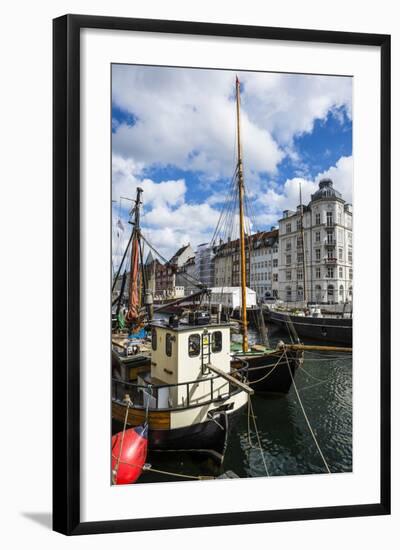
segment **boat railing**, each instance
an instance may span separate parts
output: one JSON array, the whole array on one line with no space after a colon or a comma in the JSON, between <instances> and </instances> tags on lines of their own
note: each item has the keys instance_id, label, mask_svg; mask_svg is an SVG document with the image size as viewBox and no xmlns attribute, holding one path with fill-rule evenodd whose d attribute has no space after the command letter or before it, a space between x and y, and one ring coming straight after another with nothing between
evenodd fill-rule
<instances>
[{"instance_id":1,"label":"boat railing","mask_svg":"<svg viewBox=\"0 0 400 550\"><path fill-rule=\"evenodd\" d=\"M112 378L112 399L123 403L127 393L133 403L133 407L144 408L146 399L149 399L149 410L176 410L189 408L207 404L215 401L222 402L242 391L240 388L227 381L220 375L216 374L185 382L172 384L164 383L156 383L158 384L130 382L115 378ZM174 405L164 406L161 400L162 390L168 389L169 396L172 390L179 388L185 388L182 393L185 397L181 403L178 402ZM235 368L233 376L242 382L247 383L248 364L244 359L236 358L244 365L239 368ZM200 397L195 390L202 384L204 391ZM216 379L224 380L223 384L216 387Z\"/></svg>"}]
</instances>

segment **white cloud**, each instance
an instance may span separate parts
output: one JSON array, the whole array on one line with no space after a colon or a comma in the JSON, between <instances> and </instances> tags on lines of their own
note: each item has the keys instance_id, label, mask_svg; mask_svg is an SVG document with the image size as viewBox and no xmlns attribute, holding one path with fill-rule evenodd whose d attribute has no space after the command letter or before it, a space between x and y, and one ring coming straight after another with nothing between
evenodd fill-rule
<instances>
[{"instance_id":1,"label":"white cloud","mask_svg":"<svg viewBox=\"0 0 400 550\"><path fill-rule=\"evenodd\" d=\"M294 137L312 131L316 119L325 119L330 111L343 123L343 113L338 109L343 108L351 119L352 87L352 78L312 75L248 73L244 78L245 91L243 102L251 120L256 120L259 125L268 128L280 145L291 144Z\"/></svg>"},{"instance_id":2,"label":"white cloud","mask_svg":"<svg viewBox=\"0 0 400 550\"><path fill-rule=\"evenodd\" d=\"M186 185L184 180L162 181L158 183L142 176L142 167L129 159L114 155L113 160L113 196L115 201L113 211L113 257L114 265L118 265L129 237L131 226L127 224L128 213L133 203L121 200L121 216L124 220L125 231L117 238L116 224L120 216L120 197L134 198L136 194L136 188L140 186L143 190L144 210L141 223L144 235L148 238L153 246L165 257L170 258L180 245L190 243L195 247L199 244L210 239L218 220L219 212L207 203L197 204L190 204L185 201Z\"/></svg>"},{"instance_id":3,"label":"white cloud","mask_svg":"<svg viewBox=\"0 0 400 550\"><path fill-rule=\"evenodd\" d=\"M335 188L342 193L344 200L352 204L353 200L353 159L352 155L347 157L341 157L336 164L337 165L331 167L327 170L319 174L316 178L317 181L326 177L332 179Z\"/></svg>"}]
</instances>

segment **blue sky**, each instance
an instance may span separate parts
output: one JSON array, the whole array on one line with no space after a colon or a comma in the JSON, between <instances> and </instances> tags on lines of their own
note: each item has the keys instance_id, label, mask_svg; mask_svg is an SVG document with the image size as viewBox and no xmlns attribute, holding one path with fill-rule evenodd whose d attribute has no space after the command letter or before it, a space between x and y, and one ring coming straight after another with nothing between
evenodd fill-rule
<instances>
[{"instance_id":1,"label":"blue sky","mask_svg":"<svg viewBox=\"0 0 400 550\"><path fill-rule=\"evenodd\" d=\"M229 71L125 65L114 65L112 83L112 133L114 221L120 218L126 222L129 209L129 201L119 200L121 196L134 197L137 185L142 187L145 206L143 220L144 231L159 251L169 258L180 245L190 242L193 247L210 239L218 218L236 162L235 151L235 72ZM241 85L241 124L246 187L252 204L254 228L267 229L276 223L284 209L295 207L298 201L298 188L301 181L304 202L308 202L321 177L329 176L347 201L352 202L352 79L348 77L238 72ZM122 243L116 242L115 249Z\"/></svg>"}]
</instances>

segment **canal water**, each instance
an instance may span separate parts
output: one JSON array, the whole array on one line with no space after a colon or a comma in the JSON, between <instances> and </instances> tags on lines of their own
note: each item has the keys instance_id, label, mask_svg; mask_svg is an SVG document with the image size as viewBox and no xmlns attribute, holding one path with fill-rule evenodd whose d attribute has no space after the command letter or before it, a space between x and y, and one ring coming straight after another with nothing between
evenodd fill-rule
<instances>
[{"instance_id":1,"label":"canal water","mask_svg":"<svg viewBox=\"0 0 400 550\"><path fill-rule=\"evenodd\" d=\"M332 473L352 472L352 355L314 351L305 353L304 365L297 370L295 381L300 399L320 448ZM300 402L293 385L290 391L286 396L271 396L256 394L251 397L257 426L268 474L273 476L326 473L326 468L309 429ZM231 432L223 466L219 469L212 460L193 456L185 453L151 453L148 458L153 467L165 471L192 476L205 475L217 476L230 469L240 477L258 477L267 475L254 428L251 422L250 442L248 435L248 415L246 410L241 416ZM178 481L186 479L167 475L144 472L138 482L153 482ZM272 345L281 339L288 341L287 333L276 332L270 339ZM252 333L249 339L254 339L256 334Z\"/></svg>"}]
</instances>

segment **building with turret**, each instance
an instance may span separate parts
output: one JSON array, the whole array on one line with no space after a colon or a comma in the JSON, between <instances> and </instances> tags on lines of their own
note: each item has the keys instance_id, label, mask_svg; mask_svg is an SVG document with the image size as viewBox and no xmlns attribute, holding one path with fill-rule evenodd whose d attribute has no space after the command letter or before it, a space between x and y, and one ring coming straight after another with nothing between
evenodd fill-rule
<instances>
[{"instance_id":1,"label":"building with turret","mask_svg":"<svg viewBox=\"0 0 400 550\"><path fill-rule=\"evenodd\" d=\"M285 210L279 222L279 298L288 302L301 302L333 304L351 302L353 289L352 206L342 198L342 194L334 188L332 180L326 178L319 181L319 188L311 197L311 201L306 205L299 205L295 211Z\"/></svg>"}]
</instances>

